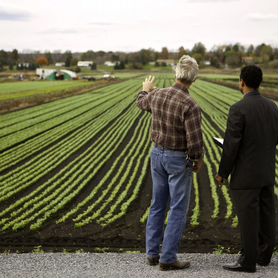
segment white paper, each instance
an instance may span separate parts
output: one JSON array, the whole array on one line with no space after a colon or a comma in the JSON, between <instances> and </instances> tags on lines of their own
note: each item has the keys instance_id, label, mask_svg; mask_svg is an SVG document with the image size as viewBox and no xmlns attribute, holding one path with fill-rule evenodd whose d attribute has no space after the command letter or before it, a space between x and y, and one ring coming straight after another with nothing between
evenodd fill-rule
<instances>
[{"instance_id":1,"label":"white paper","mask_svg":"<svg viewBox=\"0 0 278 278\"><path fill-rule=\"evenodd\" d=\"M222 138L213 137L214 140L216 144L217 144L222 147L223 147L224 139Z\"/></svg>"}]
</instances>

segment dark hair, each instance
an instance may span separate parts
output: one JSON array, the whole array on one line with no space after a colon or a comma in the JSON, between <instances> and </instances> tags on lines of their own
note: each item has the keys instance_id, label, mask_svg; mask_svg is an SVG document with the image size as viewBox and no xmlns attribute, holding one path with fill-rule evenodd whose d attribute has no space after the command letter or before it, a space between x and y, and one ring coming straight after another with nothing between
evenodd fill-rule
<instances>
[{"instance_id":1,"label":"dark hair","mask_svg":"<svg viewBox=\"0 0 278 278\"><path fill-rule=\"evenodd\" d=\"M261 69L258 66L254 65L247 65L241 69L240 78L240 80L243 80L246 85L247 86L254 89L258 89L261 83L263 78L263 74Z\"/></svg>"}]
</instances>

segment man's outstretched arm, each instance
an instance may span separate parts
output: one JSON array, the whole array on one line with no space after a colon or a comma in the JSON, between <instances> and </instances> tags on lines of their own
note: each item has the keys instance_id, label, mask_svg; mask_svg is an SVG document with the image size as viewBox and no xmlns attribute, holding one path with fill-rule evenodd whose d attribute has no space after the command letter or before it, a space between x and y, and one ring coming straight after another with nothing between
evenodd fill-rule
<instances>
[{"instance_id":1,"label":"man's outstretched arm","mask_svg":"<svg viewBox=\"0 0 278 278\"><path fill-rule=\"evenodd\" d=\"M150 96L147 92L143 91L139 92L139 93L137 97L137 106L141 109L145 111L151 112L150 103Z\"/></svg>"},{"instance_id":2,"label":"man's outstretched arm","mask_svg":"<svg viewBox=\"0 0 278 278\"><path fill-rule=\"evenodd\" d=\"M155 89L154 83L155 77L153 76L148 76L143 83L143 87L141 93L140 91L137 97L137 106L141 109L145 111L151 112L150 102L151 96L149 93Z\"/></svg>"}]
</instances>

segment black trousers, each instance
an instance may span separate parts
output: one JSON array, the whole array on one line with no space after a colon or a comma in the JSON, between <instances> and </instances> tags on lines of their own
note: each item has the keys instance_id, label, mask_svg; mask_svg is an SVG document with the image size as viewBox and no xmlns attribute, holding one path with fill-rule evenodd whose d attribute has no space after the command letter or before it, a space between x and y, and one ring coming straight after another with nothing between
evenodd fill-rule
<instances>
[{"instance_id":1,"label":"black trousers","mask_svg":"<svg viewBox=\"0 0 278 278\"><path fill-rule=\"evenodd\" d=\"M252 266L256 265L256 262L266 263L270 262L273 252L275 244L275 221L274 186L267 186L257 189L239 190L231 189L231 194L238 218L241 237L242 255L239 261L243 266Z\"/></svg>"}]
</instances>

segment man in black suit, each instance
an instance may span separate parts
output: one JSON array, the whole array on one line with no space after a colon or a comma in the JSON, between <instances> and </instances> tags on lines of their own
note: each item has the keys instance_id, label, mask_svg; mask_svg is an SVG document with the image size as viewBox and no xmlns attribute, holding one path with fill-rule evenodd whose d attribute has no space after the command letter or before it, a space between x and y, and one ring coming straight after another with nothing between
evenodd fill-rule
<instances>
[{"instance_id":1,"label":"man in black suit","mask_svg":"<svg viewBox=\"0 0 278 278\"><path fill-rule=\"evenodd\" d=\"M258 89L262 80L262 72L260 68L254 65L250 65L242 68L240 75L240 83L239 87L244 96L243 99L231 106L229 113L225 135L222 156L216 181L220 186L231 173L230 187L230 191L238 218L241 236L242 253L237 263L223 266L224 269L232 271L256 272L256 263L260 265L266 266L270 263L275 243L275 211L274 200L275 162L276 146L278 143L278 110L276 105L270 100L260 95Z\"/></svg>"}]
</instances>

